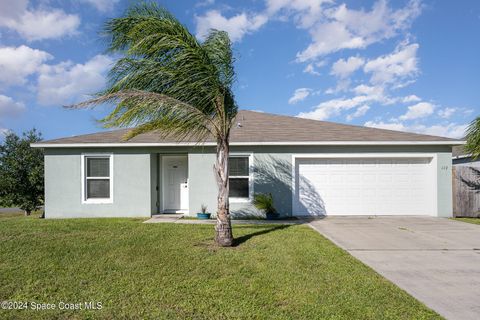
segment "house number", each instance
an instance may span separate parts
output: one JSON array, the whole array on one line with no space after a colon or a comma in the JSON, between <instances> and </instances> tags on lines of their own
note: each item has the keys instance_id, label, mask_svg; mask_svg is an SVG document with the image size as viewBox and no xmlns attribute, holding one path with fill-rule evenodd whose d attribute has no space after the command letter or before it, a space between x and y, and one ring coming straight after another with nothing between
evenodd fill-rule
<instances>
[{"instance_id":1,"label":"house number","mask_svg":"<svg viewBox=\"0 0 480 320\"><path fill-rule=\"evenodd\" d=\"M448 170L449 166L443 166L442 165L441 170Z\"/></svg>"}]
</instances>

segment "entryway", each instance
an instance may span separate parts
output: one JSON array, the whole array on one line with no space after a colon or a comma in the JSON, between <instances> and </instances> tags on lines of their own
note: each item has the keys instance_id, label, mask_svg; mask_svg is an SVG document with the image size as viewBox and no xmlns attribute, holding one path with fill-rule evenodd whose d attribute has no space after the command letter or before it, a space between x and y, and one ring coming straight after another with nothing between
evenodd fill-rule
<instances>
[{"instance_id":1,"label":"entryway","mask_svg":"<svg viewBox=\"0 0 480 320\"><path fill-rule=\"evenodd\" d=\"M188 159L187 155L173 155L171 156L162 156L161 166L162 196L162 204L161 213L188 213Z\"/></svg>"}]
</instances>

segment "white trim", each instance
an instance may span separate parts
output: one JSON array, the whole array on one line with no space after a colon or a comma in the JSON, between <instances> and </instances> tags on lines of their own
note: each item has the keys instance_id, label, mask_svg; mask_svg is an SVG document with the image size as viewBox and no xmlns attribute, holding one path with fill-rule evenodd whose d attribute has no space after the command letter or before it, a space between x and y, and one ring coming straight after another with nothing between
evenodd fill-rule
<instances>
[{"instance_id":1,"label":"white trim","mask_svg":"<svg viewBox=\"0 0 480 320\"><path fill-rule=\"evenodd\" d=\"M232 203L248 203L252 201L253 201L254 191L254 167L253 152L231 152L228 157L248 157L249 159L249 173L248 177L249 181L249 197L247 198L229 197L229 202ZM230 176L227 178L234 178L238 176L236 176ZM247 176L240 176L238 177L244 178Z\"/></svg>"},{"instance_id":2,"label":"white trim","mask_svg":"<svg viewBox=\"0 0 480 320\"><path fill-rule=\"evenodd\" d=\"M113 153L82 153L81 156L81 204L112 204L113 202L113 159ZM85 167L85 158L90 157L109 157L109 181L110 191L109 189L110 197L108 198L98 198L86 199L86 185L85 180L86 182Z\"/></svg>"},{"instance_id":3,"label":"white trim","mask_svg":"<svg viewBox=\"0 0 480 320\"><path fill-rule=\"evenodd\" d=\"M296 159L323 158L430 158L433 160L430 164L434 180L434 187L432 192L433 196L433 202L431 216L438 216L438 186L437 159L438 157L436 153L324 153L322 154L292 154L292 171L291 191L292 206L291 208L292 216L295 216L296 174Z\"/></svg>"},{"instance_id":4,"label":"white trim","mask_svg":"<svg viewBox=\"0 0 480 320\"><path fill-rule=\"evenodd\" d=\"M294 146L317 145L453 145L462 145L466 143L466 141L306 141L280 142L274 141L276 142L230 142L230 146L264 146L269 145ZM216 142L207 142L203 143L191 142L180 142L158 143L78 143L65 143L61 144L49 143L43 143L33 143L29 145L34 148L74 148L97 147L153 147L176 146L216 146Z\"/></svg>"}]
</instances>

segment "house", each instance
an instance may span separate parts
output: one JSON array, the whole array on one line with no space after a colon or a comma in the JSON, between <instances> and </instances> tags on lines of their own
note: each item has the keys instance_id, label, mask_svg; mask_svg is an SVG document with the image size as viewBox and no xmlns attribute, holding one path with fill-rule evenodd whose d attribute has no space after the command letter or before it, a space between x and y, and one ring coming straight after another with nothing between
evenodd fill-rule
<instances>
[{"instance_id":1,"label":"house","mask_svg":"<svg viewBox=\"0 0 480 320\"><path fill-rule=\"evenodd\" d=\"M474 159L473 158L469 153L465 151L463 146L459 145L461 146L454 146L452 152L452 162L454 166L463 166L480 167L480 158Z\"/></svg>"},{"instance_id":2,"label":"house","mask_svg":"<svg viewBox=\"0 0 480 320\"><path fill-rule=\"evenodd\" d=\"M259 214L251 204L254 193L272 193L277 210L284 216L354 215L423 215L445 217L452 217L452 145L462 145L462 141L433 136L348 125L249 111L240 111L236 119L236 125L231 134L230 181L230 210L236 216ZM196 141L178 142L161 138L158 132L142 134L124 142L122 138L129 128L39 142L31 145L45 150L45 218L88 217L147 217L159 213L182 213L194 215L203 203L215 214L217 190L213 172L215 157L215 140L208 140L201 145Z\"/></svg>"}]
</instances>

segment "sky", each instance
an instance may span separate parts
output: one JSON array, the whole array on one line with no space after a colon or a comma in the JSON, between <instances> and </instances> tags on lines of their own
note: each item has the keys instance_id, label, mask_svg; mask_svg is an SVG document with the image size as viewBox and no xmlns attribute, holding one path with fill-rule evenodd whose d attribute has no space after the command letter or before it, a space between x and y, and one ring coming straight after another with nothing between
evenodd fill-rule
<instances>
[{"instance_id":1,"label":"sky","mask_svg":"<svg viewBox=\"0 0 480 320\"><path fill-rule=\"evenodd\" d=\"M177 1L157 1L174 14L201 42L211 28L227 31L233 41L237 79L233 89L240 108L320 120L459 138L463 137L466 127L480 112L480 0L445 1L441 0L377 0L371 1L325 0ZM104 88L107 73L117 58L106 54L104 41L99 32L108 19L121 16L135 1L107 0L15 0L0 0L0 139L8 130L19 134L32 128L40 130L46 139L103 131L97 120L107 115L112 106L83 110L67 110L63 106L84 100Z\"/></svg>"}]
</instances>

